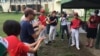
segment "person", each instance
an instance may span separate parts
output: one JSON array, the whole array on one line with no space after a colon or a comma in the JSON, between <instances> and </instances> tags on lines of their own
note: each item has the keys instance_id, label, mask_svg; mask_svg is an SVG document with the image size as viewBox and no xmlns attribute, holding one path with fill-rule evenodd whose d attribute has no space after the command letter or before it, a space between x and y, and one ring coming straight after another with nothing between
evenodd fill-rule
<instances>
[{"instance_id":1,"label":"person","mask_svg":"<svg viewBox=\"0 0 100 56\"><path fill-rule=\"evenodd\" d=\"M86 46L92 48L94 46L94 42L96 38L97 30L98 25L100 17L98 16L99 10L95 10L94 13L94 15L90 16L90 17L87 23L88 24L87 35L87 41Z\"/></svg>"},{"instance_id":2,"label":"person","mask_svg":"<svg viewBox=\"0 0 100 56\"><path fill-rule=\"evenodd\" d=\"M11 56L27 56L27 54L28 52L33 53L35 53L39 47L40 43L42 42L43 38L39 39L38 41L34 43L28 44L27 45L20 41L18 37L18 36L20 33L21 27L19 23L20 22L18 22L14 20L6 20L3 25L3 30L6 35L8 35L3 39L7 41L6 43L8 43L4 46L6 46L8 54Z\"/></svg>"},{"instance_id":3,"label":"person","mask_svg":"<svg viewBox=\"0 0 100 56\"><path fill-rule=\"evenodd\" d=\"M36 20L33 20L29 23L32 23L33 28L34 27L38 26L39 22L36 22ZM25 21L26 20L25 15L22 15L21 19L19 20L21 21ZM37 13L34 9L33 11L35 15ZM25 10L29 9L28 6ZM34 17L35 17L35 16L34 15Z\"/></svg>"},{"instance_id":4,"label":"person","mask_svg":"<svg viewBox=\"0 0 100 56\"><path fill-rule=\"evenodd\" d=\"M51 16L50 19L49 23L50 21L50 25L49 38L49 43L54 42L55 41L56 33L56 28L58 21L58 19L56 15L56 11L53 11Z\"/></svg>"},{"instance_id":5,"label":"person","mask_svg":"<svg viewBox=\"0 0 100 56\"><path fill-rule=\"evenodd\" d=\"M61 39L63 40L64 39L63 34L64 36L64 32L66 29L68 39L69 37L69 33L68 29L66 16L67 16L65 12L62 12L60 19L61 25L61 29L62 27L61 32Z\"/></svg>"},{"instance_id":6,"label":"person","mask_svg":"<svg viewBox=\"0 0 100 56\"><path fill-rule=\"evenodd\" d=\"M37 32L34 31L34 28L30 22L33 20L34 20L35 13L34 15L33 9L29 8L27 8L27 10L26 8L24 12L25 18L26 20L21 21L21 27L20 38L22 42L31 44L31 43L35 42L33 43L37 42L34 40L37 39L40 33L43 29L44 28L40 23L39 25L38 29L39 28ZM37 52L33 53L36 55L34 56L37 56ZM29 56L33 54L28 54Z\"/></svg>"},{"instance_id":7,"label":"person","mask_svg":"<svg viewBox=\"0 0 100 56\"><path fill-rule=\"evenodd\" d=\"M0 37L0 55L3 56L7 56L7 51L6 53L7 48L7 44L8 44L6 40L4 38Z\"/></svg>"},{"instance_id":8,"label":"person","mask_svg":"<svg viewBox=\"0 0 100 56\"><path fill-rule=\"evenodd\" d=\"M39 36L39 37L43 36L46 37L44 41L47 46L48 42L48 38L46 36L46 21L47 17L45 15L45 10L41 9L40 12L40 14L38 18L41 24L45 27L41 32Z\"/></svg>"},{"instance_id":9,"label":"person","mask_svg":"<svg viewBox=\"0 0 100 56\"><path fill-rule=\"evenodd\" d=\"M77 45L76 46L77 50L80 50L79 43L79 29L81 25L81 19L80 21L78 13L74 13L74 17L71 21L71 27L70 25L71 29L70 33L71 31L72 42L71 46Z\"/></svg>"},{"instance_id":10,"label":"person","mask_svg":"<svg viewBox=\"0 0 100 56\"><path fill-rule=\"evenodd\" d=\"M50 19L49 20L50 15L49 14L46 20L46 28L47 34L49 34L50 28L50 21L49 23Z\"/></svg>"}]
</instances>

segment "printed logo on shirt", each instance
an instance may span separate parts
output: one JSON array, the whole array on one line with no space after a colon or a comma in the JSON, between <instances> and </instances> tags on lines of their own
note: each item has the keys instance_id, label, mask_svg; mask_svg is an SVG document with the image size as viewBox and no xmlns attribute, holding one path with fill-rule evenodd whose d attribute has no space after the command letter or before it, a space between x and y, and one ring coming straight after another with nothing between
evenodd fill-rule
<instances>
[{"instance_id":1,"label":"printed logo on shirt","mask_svg":"<svg viewBox=\"0 0 100 56\"><path fill-rule=\"evenodd\" d=\"M8 44L7 40L1 37L0 38L0 43L2 44L7 48L8 48Z\"/></svg>"}]
</instances>

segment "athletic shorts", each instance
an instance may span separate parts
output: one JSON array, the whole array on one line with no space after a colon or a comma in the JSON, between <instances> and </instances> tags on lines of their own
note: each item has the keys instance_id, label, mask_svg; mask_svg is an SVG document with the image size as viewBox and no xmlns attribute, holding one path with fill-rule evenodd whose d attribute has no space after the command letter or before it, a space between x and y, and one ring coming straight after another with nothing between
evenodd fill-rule
<instances>
[{"instance_id":1,"label":"athletic shorts","mask_svg":"<svg viewBox=\"0 0 100 56\"><path fill-rule=\"evenodd\" d=\"M88 28L87 31L87 38L91 38L95 39L97 34L97 28Z\"/></svg>"}]
</instances>

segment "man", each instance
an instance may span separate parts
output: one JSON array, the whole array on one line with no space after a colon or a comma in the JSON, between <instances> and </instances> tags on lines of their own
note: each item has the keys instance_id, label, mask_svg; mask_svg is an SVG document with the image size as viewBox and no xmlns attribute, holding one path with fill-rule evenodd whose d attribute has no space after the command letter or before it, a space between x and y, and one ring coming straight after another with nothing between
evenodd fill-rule
<instances>
[{"instance_id":1,"label":"man","mask_svg":"<svg viewBox=\"0 0 100 56\"><path fill-rule=\"evenodd\" d=\"M70 27L70 31L72 39L72 42L71 46L72 46L76 45L76 49L79 50L80 50L79 43L79 29L81 25L81 21L82 22L80 18L79 17L78 13L74 13L74 17L71 21Z\"/></svg>"},{"instance_id":2,"label":"man","mask_svg":"<svg viewBox=\"0 0 100 56\"><path fill-rule=\"evenodd\" d=\"M47 17L45 15L45 10L40 10L40 16L38 18L41 24L45 27L41 32L39 37L44 36L42 37L46 37L44 41L46 45L47 43L48 45L48 38L46 36L46 19Z\"/></svg>"},{"instance_id":3,"label":"man","mask_svg":"<svg viewBox=\"0 0 100 56\"><path fill-rule=\"evenodd\" d=\"M55 40L56 34L56 28L58 20L57 16L56 15L56 11L53 11L51 16L50 19L50 25L49 38L49 43Z\"/></svg>"},{"instance_id":4,"label":"man","mask_svg":"<svg viewBox=\"0 0 100 56\"><path fill-rule=\"evenodd\" d=\"M25 20L21 21L21 30L20 35L21 41L27 43L31 43L35 42L35 40L38 36L42 30L43 28L44 27L39 24L39 30L36 32L35 32L33 27L31 23L30 22L34 19L35 13L34 15L33 9L29 8L27 8L27 10L26 8L24 12L25 18ZM35 53L35 56L37 56L37 53Z\"/></svg>"},{"instance_id":5,"label":"man","mask_svg":"<svg viewBox=\"0 0 100 56\"><path fill-rule=\"evenodd\" d=\"M6 56L7 54L6 50L8 49L6 49L8 44L6 40L1 37L0 38L0 55L2 56Z\"/></svg>"}]
</instances>

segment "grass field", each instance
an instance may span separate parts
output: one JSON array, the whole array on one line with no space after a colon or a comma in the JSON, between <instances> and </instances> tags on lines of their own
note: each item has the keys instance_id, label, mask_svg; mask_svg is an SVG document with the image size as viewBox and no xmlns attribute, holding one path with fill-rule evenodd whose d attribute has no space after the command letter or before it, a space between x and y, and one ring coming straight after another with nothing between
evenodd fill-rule
<instances>
[{"instance_id":1,"label":"grass field","mask_svg":"<svg viewBox=\"0 0 100 56\"><path fill-rule=\"evenodd\" d=\"M20 19L22 15L22 14L9 13L0 13L0 36L3 36L4 38L5 35L2 30L2 28L4 21L9 20L15 20L20 21Z\"/></svg>"},{"instance_id":2,"label":"grass field","mask_svg":"<svg viewBox=\"0 0 100 56\"><path fill-rule=\"evenodd\" d=\"M68 44L67 41L68 41L67 38L65 38L65 40L64 41L61 41L61 38L60 37L56 37L56 42L51 44L51 45L44 45L44 44L40 47L40 49L39 49L38 54L39 56L94 56L86 49L81 44L81 48L83 48L80 51L77 51L76 48L73 47L68 47ZM4 21L9 20L9 19L17 20L17 21L20 21L20 18L21 18L22 14L15 14L15 13L0 13L0 36L3 36L3 37L6 36L6 35L3 33L2 26L3 25ZM59 30L59 27L58 27ZM66 36L65 36L66 37Z\"/></svg>"}]
</instances>

